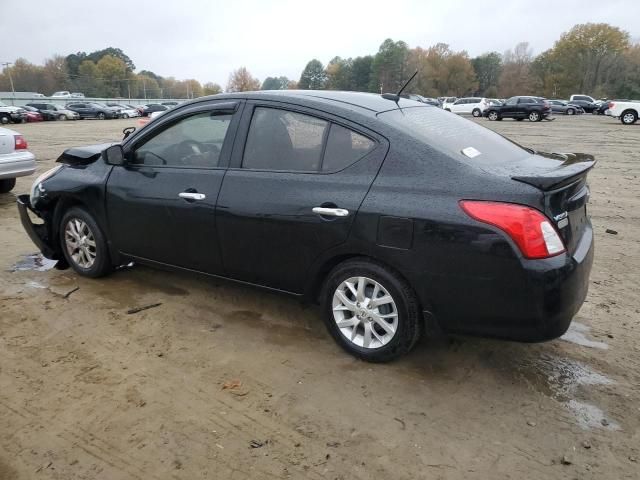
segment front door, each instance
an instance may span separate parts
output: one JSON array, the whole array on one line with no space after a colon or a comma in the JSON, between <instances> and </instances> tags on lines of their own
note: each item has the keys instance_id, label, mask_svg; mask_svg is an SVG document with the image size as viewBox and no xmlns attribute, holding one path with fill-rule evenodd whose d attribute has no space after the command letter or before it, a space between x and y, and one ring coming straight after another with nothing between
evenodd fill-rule
<instances>
[{"instance_id":1,"label":"front door","mask_svg":"<svg viewBox=\"0 0 640 480\"><path fill-rule=\"evenodd\" d=\"M215 206L230 153L233 135L239 114L234 112L239 103L201 106L165 119L147 134L125 145L126 166L114 167L107 184L107 211L111 236L117 249L126 255L213 274L222 274L219 248L216 231Z\"/></svg>"},{"instance_id":2,"label":"front door","mask_svg":"<svg viewBox=\"0 0 640 480\"><path fill-rule=\"evenodd\" d=\"M346 241L353 221L387 151L387 141L359 127L344 122L338 123L321 113L306 109L257 102L247 104L235 148L231 166L224 179L217 207L218 232L226 275L233 278L291 292L301 293L306 282L306 275L315 259L324 252Z\"/></svg>"}]
</instances>

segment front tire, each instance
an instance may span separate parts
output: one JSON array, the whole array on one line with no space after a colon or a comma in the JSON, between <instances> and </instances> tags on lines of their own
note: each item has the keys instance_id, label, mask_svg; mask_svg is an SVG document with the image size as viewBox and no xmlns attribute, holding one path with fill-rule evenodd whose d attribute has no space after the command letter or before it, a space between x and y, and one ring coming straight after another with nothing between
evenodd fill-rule
<instances>
[{"instance_id":1,"label":"front tire","mask_svg":"<svg viewBox=\"0 0 640 480\"><path fill-rule=\"evenodd\" d=\"M637 120L638 118L636 113L632 110L627 110L622 113L620 117L621 122L626 125L630 125L634 124Z\"/></svg>"},{"instance_id":2,"label":"front tire","mask_svg":"<svg viewBox=\"0 0 640 480\"><path fill-rule=\"evenodd\" d=\"M98 113L97 118L100 120L104 120L106 117L104 113L103 112L99 112L101 113Z\"/></svg>"},{"instance_id":3,"label":"front tire","mask_svg":"<svg viewBox=\"0 0 640 480\"><path fill-rule=\"evenodd\" d=\"M329 331L338 344L345 350L360 359L371 362L386 362L408 353L419 339L422 328L421 314L418 301L412 289L400 275L382 264L368 259L354 259L343 263L334 268L327 278L324 290L324 321Z\"/></svg>"},{"instance_id":4,"label":"front tire","mask_svg":"<svg viewBox=\"0 0 640 480\"><path fill-rule=\"evenodd\" d=\"M66 115L59 115L58 118L59 121L66 121L67 119Z\"/></svg>"},{"instance_id":5,"label":"front tire","mask_svg":"<svg viewBox=\"0 0 640 480\"><path fill-rule=\"evenodd\" d=\"M575 114L575 110L571 108L569 108L568 110L567 108L566 114L569 115L573 115Z\"/></svg>"},{"instance_id":6,"label":"front tire","mask_svg":"<svg viewBox=\"0 0 640 480\"><path fill-rule=\"evenodd\" d=\"M8 179L1 179L0 182L0 193L7 193L11 191L15 186L16 182L16 178L10 178Z\"/></svg>"},{"instance_id":7,"label":"front tire","mask_svg":"<svg viewBox=\"0 0 640 480\"><path fill-rule=\"evenodd\" d=\"M61 249L68 264L80 275L93 278L101 277L111 272L112 268L106 238L93 218L83 207L72 207L63 215L60 225L60 241Z\"/></svg>"}]
</instances>

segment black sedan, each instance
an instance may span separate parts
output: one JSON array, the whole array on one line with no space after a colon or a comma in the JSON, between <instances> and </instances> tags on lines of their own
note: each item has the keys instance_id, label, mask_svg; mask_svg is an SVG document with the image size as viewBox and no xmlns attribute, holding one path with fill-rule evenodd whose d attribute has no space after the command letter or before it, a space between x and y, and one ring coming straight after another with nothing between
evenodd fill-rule
<instances>
[{"instance_id":1,"label":"black sedan","mask_svg":"<svg viewBox=\"0 0 640 480\"><path fill-rule=\"evenodd\" d=\"M584 113L582 107L567 102L562 100L547 100L550 106L553 113L558 113L568 115L573 115L580 114Z\"/></svg>"},{"instance_id":2,"label":"black sedan","mask_svg":"<svg viewBox=\"0 0 640 480\"><path fill-rule=\"evenodd\" d=\"M119 118L119 110L115 108L107 106L103 104L92 102L74 102L66 105L67 109L78 113L81 119L93 118L102 120Z\"/></svg>"},{"instance_id":3,"label":"black sedan","mask_svg":"<svg viewBox=\"0 0 640 480\"><path fill-rule=\"evenodd\" d=\"M138 130L127 129L122 143L73 148L62 153L59 165L36 180L30 194L17 197L24 229L45 255L87 277L100 277L129 262L186 270L275 290L320 303L328 330L343 348L364 360L385 361L410 351L423 331L440 330L535 342L562 336L585 298L593 256L593 233L586 206L589 195L585 177L595 162L591 155L542 153L526 149L475 123L416 101L372 94L322 91L284 91L263 93L239 93L204 97L181 105ZM28 210L43 220L32 224Z\"/></svg>"},{"instance_id":4,"label":"black sedan","mask_svg":"<svg viewBox=\"0 0 640 480\"><path fill-rule=\"evenodd\" d=\"M141 116L145 116L146 117L151 115L151 113L158 112L164 112L170 109L171 108L167 106L162 104L148 104L142 109L141 114Z\"/></svg>"}]
</instances>

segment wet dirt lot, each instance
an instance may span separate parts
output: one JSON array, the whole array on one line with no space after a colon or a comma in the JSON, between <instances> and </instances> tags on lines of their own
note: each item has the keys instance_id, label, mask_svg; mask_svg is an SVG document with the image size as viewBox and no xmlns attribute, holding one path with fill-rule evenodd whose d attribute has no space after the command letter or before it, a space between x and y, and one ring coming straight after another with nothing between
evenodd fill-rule
<instances>
[{"instance_id":1,"label":"wet dirt lot","mask_svg":"<svg viewBox=\"0 0 640 480\"><path fill-rule=\"evenodd\" d=\"M13 195L0 195L0 479L260 479L264 478L355 479L477 478L550 479L640 478L640 191L640 125L625 127L613 119L587 115L538 123L505 121L481 123L533 148L594 153L600 162L590 176L592 195L590 209L596 233L597 250L588 298L566 338L534 345L462 337L424 339L412 354L389 365L368 365L342 353L324 330L317 309L282 296L215 280L136 267L122 270L105 279L87 280L28 256L37 252L20 225ZM25 134L43 172L65 147L118 139L120 130L135 120L42 123L12 127ZM27 192L34 177L19 179L15 192ZM161 303L157 307L130 314L131 309Z\"/></svg>"}]
</instances>

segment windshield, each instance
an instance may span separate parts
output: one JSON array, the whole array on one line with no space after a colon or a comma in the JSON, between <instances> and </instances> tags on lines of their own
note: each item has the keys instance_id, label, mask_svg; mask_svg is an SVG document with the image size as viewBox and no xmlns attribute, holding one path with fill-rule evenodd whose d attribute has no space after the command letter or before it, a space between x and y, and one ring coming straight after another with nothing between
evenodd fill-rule
<instances>
[{"instance_id":1,"label":"windshield","mask_svg":"<svg viewBox=\"0 0 640 480\"><path fill-rule=\"evenodd\" d=\"M378 114L379 119L405 132L411 133L418 139L430 146L460 159L475 163L492 164L499 164L530 155L530 151L492 131L473 122L435 107L426 107L414 107L392 110Z\"/></svg>"}]
</instances>

